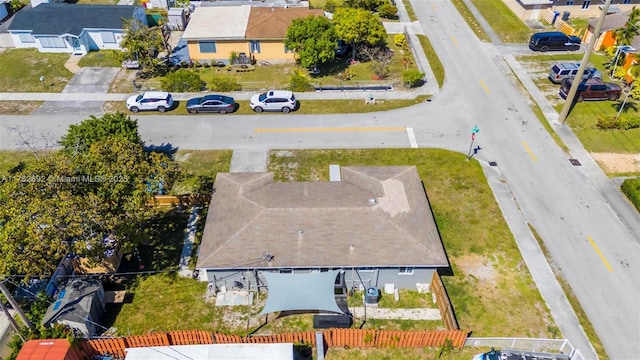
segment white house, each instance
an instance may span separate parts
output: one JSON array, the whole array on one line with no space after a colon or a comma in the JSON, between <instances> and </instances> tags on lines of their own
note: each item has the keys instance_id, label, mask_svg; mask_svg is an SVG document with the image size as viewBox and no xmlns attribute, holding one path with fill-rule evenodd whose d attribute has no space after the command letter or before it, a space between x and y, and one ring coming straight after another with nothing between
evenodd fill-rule
<instances>
[{"instance_id":1,"label":"white house","mask_svg":"<svg viewBox=\"0 0 640 360\"><path fill-rule=\"evenodd\" d=\"M8 29L16 48L36 48L41 52L50 52L84 54L90 51L107 49L114 50L120 49L120 45L123 35L123 24L122 19L135 18L147 24L144 8L135 6L115 5L85 5L61 3L44 3L35 7L18 11Z\"/></svg>"}]
</instances>

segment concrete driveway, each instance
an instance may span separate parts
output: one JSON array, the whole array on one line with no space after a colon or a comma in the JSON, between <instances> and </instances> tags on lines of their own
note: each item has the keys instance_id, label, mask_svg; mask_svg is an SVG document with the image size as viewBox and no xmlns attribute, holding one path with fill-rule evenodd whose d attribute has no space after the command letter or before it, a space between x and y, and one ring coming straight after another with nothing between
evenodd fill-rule
<instances>
[{"instance_id":1,"label":"concrete driveway","mask_svg":"<svg viewBox=\"0 0 640 360\"><path fill-rule=\"evenodd\" d=\"M111 83L120 69L119 68L97 67L83 67L74 75L62 92L65 93L107 93ZM47 101L39 108L32 113L35 114L70 114L74 113L99 114L103 113L102 107L103 101Z\"/></svg>"}]
</instances>

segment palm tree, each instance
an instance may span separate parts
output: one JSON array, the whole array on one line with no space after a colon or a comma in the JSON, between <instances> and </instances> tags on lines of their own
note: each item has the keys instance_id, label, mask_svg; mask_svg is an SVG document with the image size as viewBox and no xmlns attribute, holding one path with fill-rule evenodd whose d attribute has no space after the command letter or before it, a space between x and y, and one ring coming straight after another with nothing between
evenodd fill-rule
<instances>
[{"instance_id":1,"label":"palm tree","mask_svg":"<svg viewBox=\"0 0 640 360\"><path fill-rule=\"evenodd\" d=\"M630 45L636 36L640 35L640 26L637 24L640 20L640 9L638 9L634 6L630 13L627 21L623 27L614 30L614 37L618 46L623 45Z\"/></svg>"}]
</instances>

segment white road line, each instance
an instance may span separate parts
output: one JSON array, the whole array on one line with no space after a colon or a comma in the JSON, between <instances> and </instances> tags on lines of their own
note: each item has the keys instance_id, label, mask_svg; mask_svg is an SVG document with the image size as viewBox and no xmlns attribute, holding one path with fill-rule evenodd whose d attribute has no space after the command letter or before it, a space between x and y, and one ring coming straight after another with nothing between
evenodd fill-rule
<instances>
[{"instance_id":1,"label":"white road line","mask_svg":"<svg viewBox=\"0 0 640 360\"><path fill-rule=\"evenodd\" d=\"M406 130L410 142L411 148L418 148L418 146L415 135L412 127L407 127Z\"/></svg>"}]
</instances>

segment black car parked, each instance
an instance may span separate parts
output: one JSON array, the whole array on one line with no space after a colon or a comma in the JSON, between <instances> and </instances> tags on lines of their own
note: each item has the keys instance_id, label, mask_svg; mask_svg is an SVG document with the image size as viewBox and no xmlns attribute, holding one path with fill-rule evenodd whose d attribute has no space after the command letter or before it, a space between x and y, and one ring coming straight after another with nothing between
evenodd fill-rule
<instances>
[{"instance_id":1,"label":"black car parked","mask_svg":"<svg viewBox=\"0 0 640 360\"><path fill-rule=\"evenodd\" d=\"M529 43L529 47L531 50L544 52L549 50L572 51L580 50L581 39L575 36L569 36L561 32L543 32L532 35Z\"/></svg>"},{"instance_id":2,"label":"black car parked","mask_svg":"<svg viewBox=\"0 0 640 360\"><path fill-rule=\"evenodd\" d=\"M196 114L200 112L214 112L222 114L230 113L235 111L237 106L233 98L222 95L207 95L203 97L189 99L186 105L187 111L192 114Z\"/></svg>"}]
</instances>

